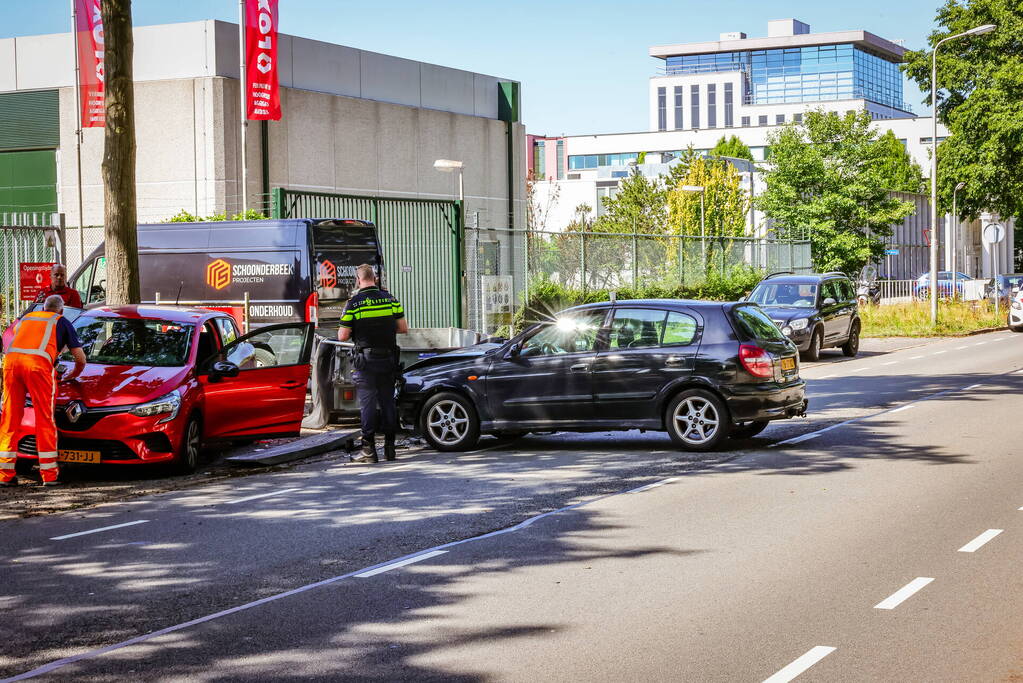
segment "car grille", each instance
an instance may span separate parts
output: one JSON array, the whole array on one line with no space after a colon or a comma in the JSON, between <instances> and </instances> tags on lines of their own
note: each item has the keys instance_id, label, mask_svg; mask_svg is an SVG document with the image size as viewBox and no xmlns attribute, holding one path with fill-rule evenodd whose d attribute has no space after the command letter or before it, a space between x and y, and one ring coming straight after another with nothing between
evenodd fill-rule
<instances>
[{"instance_id":1,"label":"car grille","mask_svg":"<svg viewBox=\"0 0 1023 683\"><path fill-rule=\"evenodd\" d=\"M98 450L101 454L101 459L108 460L126 460L139 459L138 455L123 442L111 440L68 438L59 438L58 445L59 449L78 450ZM38 455L36 439L35 435L28 435L19 440L18 451L27 455Z\"/></svg>"}]
</instances>

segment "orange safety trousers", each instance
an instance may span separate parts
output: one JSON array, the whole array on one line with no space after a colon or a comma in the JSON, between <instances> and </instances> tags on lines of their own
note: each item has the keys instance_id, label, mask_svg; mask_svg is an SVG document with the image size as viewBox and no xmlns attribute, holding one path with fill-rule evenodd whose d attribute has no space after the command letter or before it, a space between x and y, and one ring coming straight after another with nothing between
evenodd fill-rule
<instances>
[{"instance_id":1,"label":"orange safety trousers","mask_svg":"<svg viewBox=\"0 0 1023 683\"><path fill-rule=\"evenodd\" d=\"M26 394L31 398L35 415L36 447L42 481L54 481L58 478L57 453L57 430L54 419L54 400L56 384L53 364L48 358L20 353L10 353L5 356L3 368L3 396L0 408L0 481L12 481L15 477L15 464L18 447L17 442L24 415Z\"/></svg>"}]
</instances>

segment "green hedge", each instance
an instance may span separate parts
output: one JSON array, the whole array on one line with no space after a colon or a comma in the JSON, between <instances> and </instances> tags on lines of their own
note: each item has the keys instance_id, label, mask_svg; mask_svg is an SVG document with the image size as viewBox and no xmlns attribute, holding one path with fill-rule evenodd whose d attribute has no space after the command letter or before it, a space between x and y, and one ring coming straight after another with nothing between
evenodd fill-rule
<instances>
[{"instance_id":1,"label":"green hedge","mask_svg":"<svg viewBox=\"0 0 1023 683\"><path fill-rule=\"evenodd\" d=\"M725 301L735 301L749 293L764 276L764 271L745 266L738 266L724 273L712 272L701 282L690 284L668 283L657 283L636 287L625 287L615 290L618 301L633 299L687 299ZM527 299L515 316L513 326L516 333L533 323L540 321L564 309L581 304L608 301L610 297L610 290L583 289L566 287L542 276L531 281Z\"/></svg>"}]
</instances>

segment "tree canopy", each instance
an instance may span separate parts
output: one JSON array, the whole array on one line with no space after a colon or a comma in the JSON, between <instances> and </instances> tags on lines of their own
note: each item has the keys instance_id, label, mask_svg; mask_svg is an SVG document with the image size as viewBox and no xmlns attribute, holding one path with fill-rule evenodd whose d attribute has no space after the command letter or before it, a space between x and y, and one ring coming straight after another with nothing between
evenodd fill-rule
<instances>
[{"instance_id":1,"label":"tree canopy","mask_svg":"<svg viewBox=\"0 0 1023 683\"><path fill-rule=\"evenodd\" d=\"M951 209L953 187L962 180L967 186L957 194L959 214L975 216L988 208L1004 216L1019 216L1023 207L1023 118L1020 114L1020 102L1023 95L1023 44L1019 40L1023 27L1023 5L1017 0L948 0L938 9L935 22L940 27L930 34L928 41L932 48L939 40L985 24L997 24L997 30L988 34L962 37L944 44L937 53L938 99L938 119L948 127L950 137L939 144L938 163L939 204L945 209ZM906 73L927 95L925 102L929 107L931 87L931 50L907 52Z\"/></svg>"},{"instance_id":2,"label":"tree canopy","mask_svg":"<svg viewBox=\"0 0 1023 683\"><path fill-rule=\"evenodd\" d=\"M709 153L710 156L722 156L745 159L750 161L754 161L752 153L748 146L741 141L737 136L733 135L729 138L722 136Z\"/></svg>"},{"instance_id":3,"label":"tree canopy","mask_svg":"<svg viewBox=\"0 0 1023 683\"><path fill-rule=\"evenodd\" d=\"M877 143L880 151L881 172L886 181L888 189L898 191L918 193L927 192L927 181L920 167L905 150L905 146L897 139L892 131L888 130L879 139Z\"/></svg>"},{"instance_id":4,"label":"tree canopy","mask_svg":"<svg viewBox=\"0 0 1023 683\"><path fill-rule=\"evenodd\" d=\"M892 226L914 212L914 205L890 196L885 163L889 159L867 112L839 114L820 110L805 113L802 123L788 125L770 134L771 162L764 173L767 188L757 199L758 204L773 221L779 233L799 234L805 230L810 236L814 267L820 271L837 270L853 274L869 261L881 258L884 247L882 238L891 234Z\"/></svg>"},{"instance_id":5,"label":"tree canopy","mask_svg":"<svg viewBox=\"0 0 1023 683\"><path fill-rule=\"evenodd\" d=\"M669 230L674 234L701 236L701 193L680 189L686 185L703 187L705 220L704 230L708 237L733 237L745 235L749 208L749 193L740 186L740 174L731 163L721 160L698 158L691 163L687 174L668 192Z\"/></svg>"}]
</instances>

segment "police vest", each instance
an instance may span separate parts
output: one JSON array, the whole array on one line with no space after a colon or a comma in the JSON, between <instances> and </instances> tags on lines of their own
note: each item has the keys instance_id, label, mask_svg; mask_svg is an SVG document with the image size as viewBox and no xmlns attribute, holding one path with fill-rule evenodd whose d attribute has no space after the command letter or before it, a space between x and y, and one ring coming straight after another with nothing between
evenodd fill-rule
<instances>
[{"instance_id":1,"label":"police vest","mask_svg":"<svg viewBox=\"0 0 1023 683\"><path fill-rule=\"evenodd\" d=\"M47 359L52 363L56 361L58 354L56 331L56 327L61 315L54 312L39 311L26 314L17 324L13 340L6 353L16 353L39 356Z\"/></svg>"}]
</instances>

